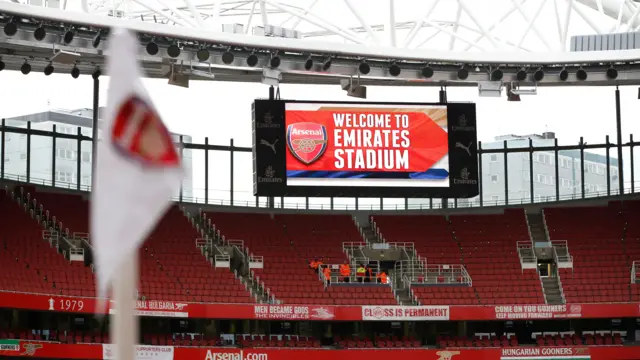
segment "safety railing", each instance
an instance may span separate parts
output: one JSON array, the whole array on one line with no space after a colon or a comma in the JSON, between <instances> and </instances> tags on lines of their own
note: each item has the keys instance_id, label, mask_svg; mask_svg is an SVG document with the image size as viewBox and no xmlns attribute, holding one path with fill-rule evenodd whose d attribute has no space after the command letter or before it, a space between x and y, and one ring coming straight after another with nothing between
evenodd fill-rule
<instances>
[{"instance_id":1,"label":"safety railing","mask_svg":"<svg viewBox=\"0 0 640 360\"><path fill-rule=\"evenodd\" d=\"M234 246L238 247L242 252L244 249L244 242L243 240L235 239L228 239L227 241L226 239L226 244L228 244L230 246Z\"/></svg>"},{"instance_id":2,"label":"safety railing","mask_svg":"<svg viewBox=\"0 0 640 360\"><path fill-rule=\"evenodd\" d=\"M195 244L197 248L211 248L212 244L212 240L208 238L199 238L195 239Z\"/></svg>"},{"instance_id":3,"label":"safety railing","mask_svg":"<svg viewBox=\"0 0 640 360\"><path fill-rule=\"evenodd\" d=\"M78 247L80 248L70 248L69 251L69 260L72 261L84 261L84 248Z\"/></svg>"},{"instance_id":4,"label":"safety railing","mask_svg":"<svg viewBox=\"0 0 640 360\"><path fill-rule=\"evenodd\" d=\"M58 246L59 236L57 232L56 231L48 230L42 230L42 239L48 241L51 247L56 247Z\"/></svg>"},{"instance_id":5,"label":"safety railing","mask_svg":"<svg viewBox=\"0 0 640 360\"><path fill-rule=\"evenodd\" d=\"M409 275L409 279L412 284L420 284L465 285L472 286L472 279L464 266L460 264L432 264L430 265L426 265L424 273Z\"/></svg>"},{"instance_id":6,"label":"safety railing","mask_svg":"<svg viewBox=\"0 0 640 360\"><path fill-rule=\"evenodd\" d=\"M407 250L407 252L414 254L415 252L415 244L412 242L390 242L392 243L387 243L390 249L397 249L401 248Z\"/></svg>"},{"instance_id":7,"label":"safety railing","mask_svg":"<svg viewBox=\"0 0 640 360\"><path fill-rule=\"evenodd\" d=\"M631 271L631 284L640 283L640 262L638 261L633 261Z\"/></svg>"},{"instance_id":8,"label":"safety railing","mask_svg":"<svg viewBox=\"0 0 640 360\"><path fill-rule=\"evenodd\" d=\"M535 253L534 247L531 241L518 241L516 245L517 245L517 249L519 258L520 258L521 266L523 269L528 268L536 268L537 260Z\"/></svg>"},{"instance_id":9,"label":"safety railing","mask_svg":"<svg viewBox=\"0 0 640 360\"><path fill-rule=\"evenodd\" d=\"M251 254L249 256L249 267L252 269L260 269L264 268L264 257Z\"/></svg>"},{"instance_id":10,"label":"safety railing","mask_svg":"<svg viewBox=\"0 0 640 360\"><path fill-rule=\"evenodd\" d=\"M556 277L559 289L563 304L566 304L566 299L564 293L563 286L559 272L557 272Z\"/></svg>"},{"instance_id":11,"label":"safety railing","mask_svg":"<svg viewBox=\"0 0 640 360\"><path fill-rule=\"evenodd\" d=\"M219 268L230 268L230 267L231 261L230 263L231 257L228 255L215 255L214 258L214 267Z\"/></svg>"},{"instance_id":12,"label":"safety railing","mask_svg":"<svg viewBox=\"0 0 640 360\"><path fill-rule=\"evenodd\" d=\"M559 269L560 268L569 268L573 269L573 256L569 254L568 244L566 240L552 240L551 243L553 249L554 259Z\"/></svg>"}]
</instances>

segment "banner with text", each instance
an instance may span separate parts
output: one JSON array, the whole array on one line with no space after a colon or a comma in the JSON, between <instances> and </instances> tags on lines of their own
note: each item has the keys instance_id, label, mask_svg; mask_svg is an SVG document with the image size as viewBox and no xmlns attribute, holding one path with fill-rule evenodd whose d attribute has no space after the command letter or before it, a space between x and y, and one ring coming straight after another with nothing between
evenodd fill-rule
<instances>
[{"instance_id":1,"label":"banner with text","mask_svg":"<svg viewBox=\"0 0 640 360\"><path fill-rule=\"evenodd\" d=\"M444 321L449 320L449 306L362 306L362 320L369 321Z\"/></svg>"},{"instance_id":2,"label":"banner with text","mask_svg":"<svg viewBox=\"0 0 640 360\"><path fill-rule=\"evenodd\" d=\"M526 319L542 319L565 318L580 318L582 314L582 305L516 305L496 306L495 309L497 319L515 320Z\"/></svg>"},{"instance_id":3,"label":"banner with text","mask_svg":"<svg viewBox=\"0 0 640 360\"><path fill-rule=\"evenodd\" d=\"M517 347L515 348L503 348L501 351L501 359L506 360L512 360L519 359L517 360L532 359L540 360L547 359L561 359L584 360L590 359L589 347Z\"/></svg>"},{"instance_id":4,"label":"banner with text","mask_svg":"<svg viewBox=\"0 0 640 360\"><path fill-rule=\"evenodd\" d=\"M285 112L287 152L287 186L414 186L432 186L449 187L449 182L447 105L403 105L316 103L287 103Z\"/></svg>"},{"instance_id":5,"label":"banner with text","mask_svg":"<svg viewBox=\"0 0 640 360\"><path fill-rule=\"evenodd\" d=\"M334 309L332 307L322 306L308 306L300 305L296 306L292 305L256 305L254 308L254 318L259 319L282 320L330 320L335 319Z\"/></svg>"},{"instance_id":6,"label":"banner with text","mask_svg":"<svg viewBox=\"0 0 640 360\"><path fill-rule=\"evenodd\" d=\"M392 306L352 306L276 305L188 303L184 302L160 301L138 301L136 305L138 316L215 319L263 319L267 320L354 321L388 321L507 320L565 319L570 318L640 318L640 303L591 304L543 305L452 306L439 306L435 305L414 307ZM37 310L43 311L90 314L96 312L96 298L90 298L5 292L0 291L0 308ZM116 303L110 302L109 314L115 312Z\"/></svg>"},{"instance_id":7,"label":"banner with text","mask_svg":"<svg viewBox=\"0 0 640 360\"><path fill-rule=\"evenodd\" d=\"M243 349L224 347L171 347L139 345L137 359L144 360L311 360L325 360L329 358L343 359L349 358L373 360L386 360L392 357L400 357L404 360L488 360L511 359L583 359L606 360L638 360L640 356L640 347L628 346L603 346L570 348L566 347L520 347L516 348L448 349L405 348L401 349L350 349L346 350L320 349L269 348ZM25 357L67 359L112 360L111 350L104 350L111 345L93 344L63 344L47 342L19 341L21 347L16 351L14 346L7 350L0 350L0 357Z\"/></svg>"},{"instance_id":8,"label":"banner with text","mask_svg":"<svg viewBox=\"0 0 640 360\"><path fill-rule=\"evenodd\" d=\"M162 346L140 345L136 345L136 360L173 360L174 356L174 347L170 346ZM102 358L106 360L111 360L116 359L115 346L111 344L103 344L102 349L103 353Z\"/></svg>"}]
</instances>

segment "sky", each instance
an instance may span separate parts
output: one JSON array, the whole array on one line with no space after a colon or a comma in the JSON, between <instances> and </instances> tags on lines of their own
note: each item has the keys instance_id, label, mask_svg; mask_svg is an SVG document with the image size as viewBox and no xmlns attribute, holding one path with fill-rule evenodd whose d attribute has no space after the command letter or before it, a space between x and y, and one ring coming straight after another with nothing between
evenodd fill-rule
<instances>
[{"instance_id":1,"label":"sky","mask_svg":"<svg viewBox=\"0 0 640 360\"><path fill-rule=\"evenodd\" d=\"M482 142L492 141L495 136L510 134L523 135L548 131L555 132L560 144L577 144L581 135L589 144L604 143L607 134L614 143L616 135L614 87L563 87L559 88L539 88L536 96L522 96L522 102L507 102L505 98L479 98L477 88L448 88L448 101L477 102L478 137ZM167 80L145 79L144 83L160 113L172 132L192 135L194 143L202 143L207 136L210 144L229 144L231 138L237 146L251 146L251 104L254 99L268 97L268 87L262 84L191 81L189 89L167 85ZM67 109L88 108L92 107L92 78L85 75L76 80L67 74L57 74L47 77L42 74L31 73L27 77L18 72L2 71L0 75L0 117L9 117L53 109ZM522 8L530 19L540 8L540 13L531 29L527 29L526 19L517 12L492 30L493 35L502 42L522 42L522 46L539 51L547 51L543 38L553 47L558 47L561 25L556 24L552 0L529 0ZM438 102L438 88L406 87L368 87L368 101L389 102ZM336 101L350 100L338 85L324 86L310 85L282 85L280 93L283 99ZM630 134L640 134L640 124L635 118L640 111L637 87L621 87L623 141L627 142ZM581 5L582 16L572 12L568 34L592 34L594 30L582 15L586 15L601 28L616 27L616 20ZM251 153L236 154L236 191L241 193L235 200L252 201ZM210 155L210 164L225 170L225 175L211 180L209 198L229 200L228 153L215 153ZM425 12L433 2L411 2L397 0L397 22L415 20L417 13ZM455 21L457 10L453 1L443 0L430 17L434 21ZM471 4L473 17L480 18L486 28L499 14L474 0ZM370 24L384 23L387 11L382 0L370 0L383 7L371 6L366 16ZM351 27L359 25L353 14L343 8L332 17L333 23ZM419 46L443 50L449 48L451 36L440 34L432 40ZM292 27L295 20L286 14L270 15L270 22ZM467 29L479 28L475 20L463 11L459 22ZM102 76L101 80L100 105L106 105L107 76ZM199 179L203 157L194 154L194 176ZM302 20L296 29L307 32L317 30L318 26ZM241 22L246 20L239 15L221 18L220 23ZM410 47L415 47L431 34L427 27ZM383 46L390 40L390 33L383 30L377 33ZM321 6L313 10L320 15L332 9L326 7L327 1L320 1ZM463 51L469 46L459 39L452 47L457 51ZM409 29L404 29L396 33L399 44L407 37ZM491 0L492 5L507 5L514 0ZM461 38L474 39L475 32L460 33ZM562 5L558 5L560 22L565 21ZM477 43L490 48L495 45L484 39ZM346 41L335 36L322 37L328 41ZM259 25L260 16L254 16L251 26ZM357 0L355 4L362 10L365 3ZM202 189L202 184L194 183L195 189ZM619 30L630 30L623 23ZM534 26L542 36L533 33ZM319 202L325 205L329 201L325 199ZM69 5L77 4L75 0L70 0ZM469 51L481 51L475 47Z\"/></svg>"}]
</instances>

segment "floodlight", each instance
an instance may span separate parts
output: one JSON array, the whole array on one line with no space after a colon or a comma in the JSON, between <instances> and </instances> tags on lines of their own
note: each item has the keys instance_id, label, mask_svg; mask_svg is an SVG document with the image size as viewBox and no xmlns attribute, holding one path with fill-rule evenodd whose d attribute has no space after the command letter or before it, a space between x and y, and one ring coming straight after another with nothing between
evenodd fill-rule
<instances>
[{"instance_id":1,"label":"floodlight","mask_svg":"<svg viewBox=\"0 0 640 360\"><path fill-rule=\"evenodd\" d=\"M54 67L53 67L52 63L49 63L44 69L44 74L47 76L51 75L54 71Z\"/></svg>"},{"instance_id":2,"label":"floodlight","mask_svg":"<svg viewBox=\"0 0 640 360\"><path fill-rule=\"evenodd\" d=\"M394 61L389 67L389 74L394 77L400 75L401 71L401 69Z\"/></svg>"},{"instance_id":3,"label":"floodlight","mask_svg":"<svg viewBox=\"0 0 640 360\"><path fill-rule=\"evenodd\" d=\"M159 48L157 44L153 40L146 45L146 50L148 54L152 56L157 55L158 51L159 53Z\"/></svg>"},{"instance_id":4,"label":"floodlight","mask_svg":"<svg viewBox=\"0 0 640 360\"><path fill-rule=\"evenodd\" d=\"M175 58L177 58L180 54L181 51L178 45L176 44L171 44L167 49L167 53L170 57Z\"/></svg>"},{"instance_id":5,"label":"floodlight","mask_svg":"<svg viewBox=\"0 0 640 360\"><path fill-rule=\"evenodd\" d=\"M25 63L21 66L21 70L22 74L26 75L30 73L31 71L31 66L26 60Z\"/></svg>"},{"instance_id":6,"label":"floodlight","mask_svg":"<svg viewBox=\"0 0 640 360\"><path fill-rule=\"evenodd\" d=\"M46 34L46 30L44 26L40 25L34 32L34 38L39 41L41 41L45 38Z\"/></svg>"},{"instance_id":7,"label":"floodlight","mask_svg":"<svg viewBox=\"0 0 640 360\"><path fill-rule=\"evenodd\" d=\"M371 69L369 64L364 60L359 64L359 65L358 69L361 74L365 75L369 74Z\"/></svg>"},{"instance_id":8,"label":"floodlight","mask_svg":"<svg viewBox=\"0 0 640 360\"><path fill-rule=\"evenodd\" d=\"M75 79L77 79L78 78L80 74L80 70L78 69L76 65L75 64L71 71L71 76Z\"/></svg>"}]
</instances>

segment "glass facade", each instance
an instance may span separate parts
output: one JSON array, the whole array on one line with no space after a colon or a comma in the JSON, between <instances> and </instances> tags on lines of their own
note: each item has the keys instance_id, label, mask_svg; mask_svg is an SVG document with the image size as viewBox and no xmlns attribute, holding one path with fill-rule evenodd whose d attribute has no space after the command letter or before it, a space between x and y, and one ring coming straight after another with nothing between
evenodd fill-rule
<instances>
[{"instance_id":1,"label":"glass facade","mask_svg":"<svg viewBox=\"0 0 640 360\"><path fill-rule=\"evenodd\" d=\"M227 145L186 142L181 136L175 139L184 157L187 174L182 189L176 192L175 200L190 203L250 207L269 207L292 209L379 210L399 210L453 208L512 205L597 197L620 194L621 179L624 193L637 192L633 168L639 142L634 142L633 137L623 144L624 166L619 167L617 145L606 142L602 144L580 144L559 146L556 140L539 134L525 137L497 138L495 142L478 143L480 170L480 196L469 199L339 198L275 198L271 203L265 197L256 198L253 194L252 157L251 148L234 146L232 141ZM0 178L42 185L89 191L91 187L91 164L93 157L91 132L84 128L67 126L55 128L46 124L13 124L3 120L0 129Z\"/></svg>"}]
</instances>

